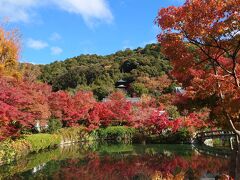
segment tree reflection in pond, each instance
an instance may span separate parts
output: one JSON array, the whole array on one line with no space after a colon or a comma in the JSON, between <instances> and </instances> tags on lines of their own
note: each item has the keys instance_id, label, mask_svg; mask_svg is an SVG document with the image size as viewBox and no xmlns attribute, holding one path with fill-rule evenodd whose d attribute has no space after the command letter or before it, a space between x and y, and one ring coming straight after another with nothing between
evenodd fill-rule
<instances>
[{"instance_id":1,"label":"tree reflection in pond","mask_svg":"<svg viewBox=\"0 0 240 180\"><path fill-rule=\"evenodd\" d=\"M191 157L186 158L179 156L175 156L168 157L161 154L152 155L135 155L119 158L114 158L108 155L101 158L98 154L89 154L85 159L80 161L76 160L67 160L60 170L60 171L53 175L57 179L64 176L64 179L73 179L77 177L81 177L83 179L100 179L98 180L107 179L111 180L118 179L160 179L164 178L175 179L173 178L182 179L186 178L193 179L199 179L202 177L215 177L220 174L228 174L228 167L229 161L227 160L213 158L200 155L194 155Z\"/></svg>"},{"instance_id":2,"label":"tree reflection in pond","mask_svg":"<svg viewBox=\"0 0 240 180\"><path fill-rule=\"evenodd\" d=\"M15 174L10 178L17 179L72 179L95 180L115 180L134 179L138 180L157 179L189 179L214 178L225 179L229 177L230 167L230 158L223 158L199 154L189 146L173 145L175 146L167 145L147 145L143 146L139 145L136 146L132 145L110 145L106 146L101 146L95 151L86 152L85 156L79 156L76 152L76 157L71 156L71 157L63 160L59 160L57 158L48 162L37 172L33 172L32 169L24 172Z\"/></svg>"}]
</instances>

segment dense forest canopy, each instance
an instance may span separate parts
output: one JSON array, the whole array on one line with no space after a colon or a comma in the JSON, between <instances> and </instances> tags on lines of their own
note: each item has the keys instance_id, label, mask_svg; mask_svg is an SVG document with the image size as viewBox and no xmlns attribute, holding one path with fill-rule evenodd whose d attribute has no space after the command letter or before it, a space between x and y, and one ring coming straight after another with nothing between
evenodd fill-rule
<instances>
[{"instance_id":1,"label":"dense forest canopy","mask_svg":"<svg viewBox=\"0 0 240 180\"><path fill-rule=\"evenodd\" d=\"M119 51L113 54L105 56L91 55L82 55L67 59L64 61L56 61L50 64L44 65L40 65L41 71L42 72L38 78L41 81L52 85L54 91L63 90L75 91L80 89L93 91L95 96L100 100L115 90L115 84L118 80L123 79L132 83L127 95L131 96L134 94L137 96L148 93L155 95L159 94L164 90L155 85L152 85L153 83L161 85L168 77L168 73L171 68L169 62L160 52L160 44L150 44L142 48L138 48L133 50L127 49L123 51Z\"/></svg>"}]
</instances>

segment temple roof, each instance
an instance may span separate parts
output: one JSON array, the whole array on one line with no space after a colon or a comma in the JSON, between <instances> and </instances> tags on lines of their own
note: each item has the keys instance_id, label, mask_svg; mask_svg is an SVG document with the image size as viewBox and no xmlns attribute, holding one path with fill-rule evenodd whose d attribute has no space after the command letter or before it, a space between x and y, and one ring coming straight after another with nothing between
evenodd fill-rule
<instances>
[{"instance_id":1,"label":"temple roof","mask_svg":"<svg viewBox=\"0 0 240 180\"><path fill-rule=\"evenodd\" d=\"M126 83L128 81L126 81L122 79L121 79L116 82L118 83Z\"/></svg>"}]
</instances>

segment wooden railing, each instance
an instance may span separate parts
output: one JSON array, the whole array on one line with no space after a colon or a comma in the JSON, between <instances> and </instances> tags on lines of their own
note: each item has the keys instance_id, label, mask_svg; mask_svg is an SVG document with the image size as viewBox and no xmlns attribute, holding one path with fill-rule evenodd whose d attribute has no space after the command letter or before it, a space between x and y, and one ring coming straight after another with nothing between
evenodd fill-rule
<instances>
[{"instance_id":1,"label":"wooden railing","mask_svg":"<svg viewBox=\"0 0 240 180\"><path fill-rule=\"evenodd\" d=\"M197 133L195 137L197 139L207 139L219 137L231 136L235 136L235 133L231 131L219 130L215 131L209 131Z\"/></svg>"}]
</instances>

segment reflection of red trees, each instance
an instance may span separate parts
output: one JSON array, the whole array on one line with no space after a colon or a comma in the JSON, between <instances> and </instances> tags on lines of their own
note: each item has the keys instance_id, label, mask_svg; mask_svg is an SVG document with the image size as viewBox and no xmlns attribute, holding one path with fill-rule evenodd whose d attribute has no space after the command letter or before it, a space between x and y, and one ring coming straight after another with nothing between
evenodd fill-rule
<instances>
[{"instance_id":1,"label":"reflection of red trees","mask_svg":"<svg viewBox=\"0 0 240 180\"><path fill-rule=\"evenodd\" d=\"M174 156L152 155L147 155L141 156L137 155L129 156L126 158L123 156L114 157L106 156L102 158L96 154L91 154L85 158L84 161L68 160L66 164L62 167L58 173L54 175L56 179L60 177L64 179L76 179L76 177L83 179L109 179L113 180L118 179L130 179L135 177L162 178L188 178L189 176L193 177L197 179L201 178L204 174L209 173L216 174L228 174L229 159L228 160L200 155L196 155L196 154L191 157L185 158L181 156Z\"/></svg>"}]
</instances>

